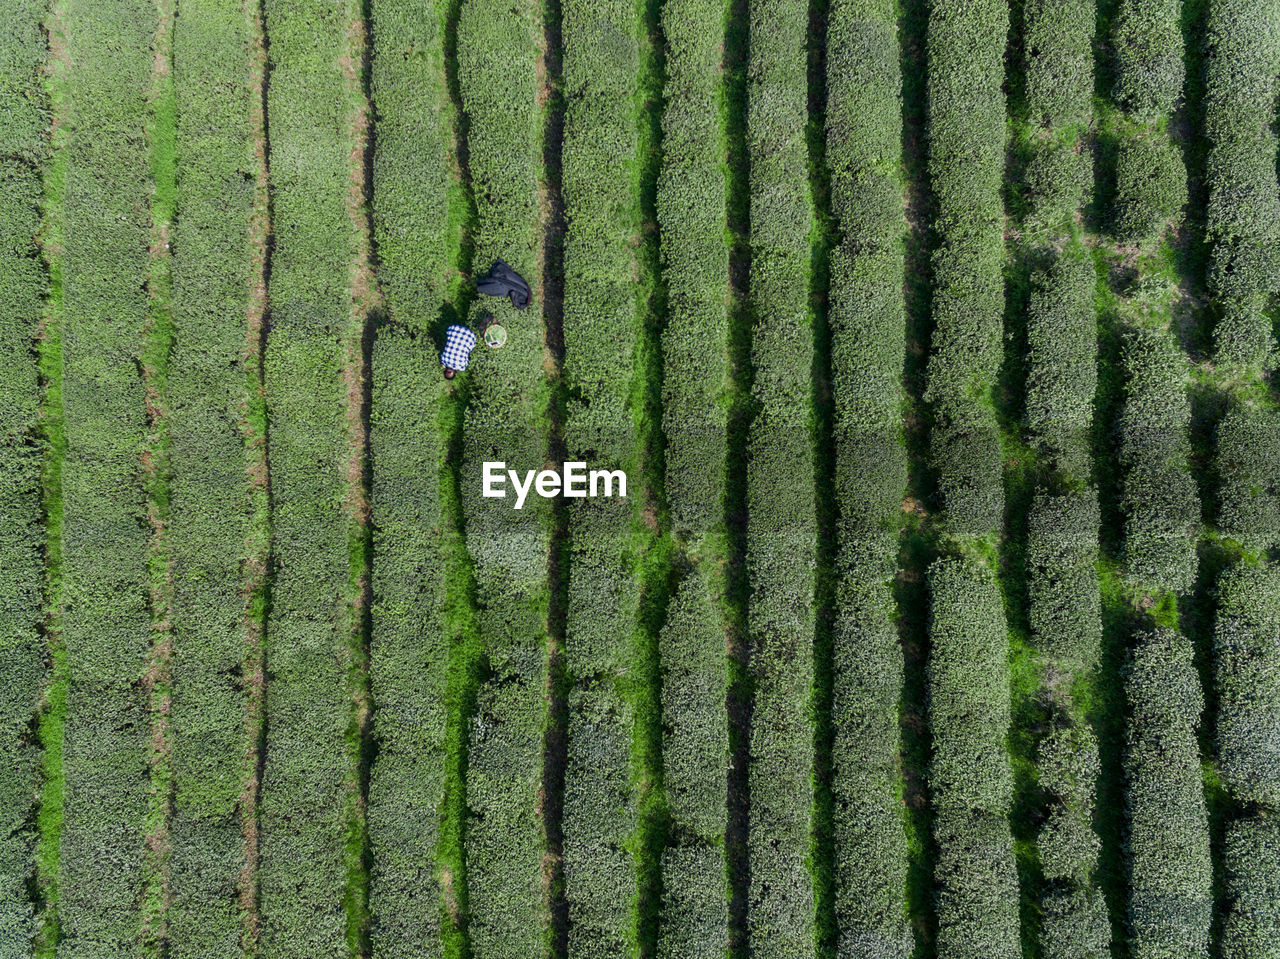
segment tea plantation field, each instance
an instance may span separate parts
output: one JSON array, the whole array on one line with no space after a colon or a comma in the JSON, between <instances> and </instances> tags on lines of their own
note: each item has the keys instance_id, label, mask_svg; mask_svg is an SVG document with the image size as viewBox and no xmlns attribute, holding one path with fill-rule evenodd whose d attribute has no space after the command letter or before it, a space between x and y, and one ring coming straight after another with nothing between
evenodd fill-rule
<instances>
[{"instance_id":1,"label":"tea plantation field","mask_svg":"<svg viewBox=\"0 0 1280 959\"><path fill-rule=\"evenodd\" d=\"M8 0L0 69L0 959L1280 959L1280 5L1274 0ZM448 381L438 360L449 324L478 325L491 312L508 336ZM528 309L476 290L499 257L530 284ZM607 495L559 495L566 462L611 477ZM487 488L495 463L509 495Z\"/></svg>"}]
</instances>

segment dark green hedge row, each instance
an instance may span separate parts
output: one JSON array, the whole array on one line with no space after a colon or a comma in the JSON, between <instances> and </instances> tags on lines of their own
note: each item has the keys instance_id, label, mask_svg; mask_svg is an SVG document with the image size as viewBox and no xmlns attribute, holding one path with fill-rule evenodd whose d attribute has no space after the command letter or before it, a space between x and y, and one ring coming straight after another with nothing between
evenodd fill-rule
<instances>
[{"instance_id":1,"label":"dark green hedge row","mask_svg":"<svg viewBox=\"0 0 1280 959\"><path fill-rule=\"evenodd\" d=\"M1209 281L1218 299L1219 320L1215 335L1218 361L1256 366L1266 365L1274 348L1270 317L1264 313L1270 295L1280 290L1280 195L1276 175L1277 136L1275 129L1277 97L1280 93L1280 8L1263 0L1216 0L1208 6L1205 38L1205 135L1209 142L1207 232L1214 249Z\"/></svg>"},{"instance_id":2,"label":"dark green hedge row","mask_svg":"<svg viewBox=\"0 0 1280 959\"><path fill-rule=\"evenodd\" d=\"M1020 956L1017 881L1008 816L1014 785L1006 745L1010 722L1008 643L1003 601L992 571L969 560L943 558L929 568L931 650L927 668L929 720L934 739L927 782L936 816L934 827L938 856L935 872L939 926L938 953L940 959Z\"/></svg>"},{"instance_id":3,"label":"dark green hedge row","mask_svg":"<svg viewBox=\"0 0 1280 959\"><path fill-rule=\"evenodd\" d=\"M662 160L656 198L667 322L662 334L665 489L673 531L687 543L693 561L675 585L659 640L662 671L663 783L671 827L662 861L663 886L659 946L660 956L723 956L728 926L723 842L726 820L728 733L725 625L717 601L722 585L715 567L723 558L723 540L715 533L723 527L727 432L729 258L726 231L725 134L720 120L724 31L728 9L723 0L669 0L661 5L661 26L665 43L665 79L662 121Z\"/></svg>"},{"instance_id":4,"label":"dark green hedge row","mask_svg":"<svg viewBox=\"0 0 1280 959\"><path fill-rule=\"evenodd\" d=\"M901 818L898 707L904 669L890 581L897 568L897 528L906 481L906 457L901 438L905 322L901 150L902 122L897 8L890 0L835 0L828 12L826 142L831 206L840 240L831 253L828 311L834 408L835 496L838 502L836 616L834 624L831 791L834 806L835 906L838 957L906 957L914 944L903 903L907 856Z\"/></svg>"},{"instance_id":5,"label":"dark green hedge row","mask_svg":"<svg viewBox=\"0 0 1280 959\"><path fill-rule=\"evenodd\" d=\"M568 757L565 771L564 818L564 866L569 925L567 955L576 956L627 955L635 934L636 868L628 843L637 823L631 765L631 735L634 719L624 693L609 680L581 682L570 692L568 706Z\"/></svg>"},{"instance_id":6,"label":"dark green hedge row","mask_svg":"<svg viewBox=\"0 0 1280 959\"><path fill-rule=\"evenodd\" d=\"M1078 133L1067 140L1055 138L1036 140L1034 149L1023 170L1023 184L1028 210L1023 224L1031 236L1047 229L1060 236L1072 232L1077 211L1085 205L1093 190L1093 155L1082 140L1082 135Z\"/></svg>"},{"instance_id":7,"label":"dark green hedge row","mask_svg":"<svg viewBox=\"0 0 1280 959\"><path fill-rule=\"evenodd\" d=\"M172 899L167 915L171 955L206 959L239 956L242 927L238 896L244 853L240 800L249 776L244 666L248 653L244 562L250 530L249 476L243 428L250 386L248 314L254 267L249 224L254 213L249 42L250 22L236 0L197 0L185 3L173 32L173 82L177 108L178 192L172 243L172 314L175 332L167 380L171 512L167 538L173 570L171 613L173 639L171 720L173 740L170 884Z\"/></svg>"},{"instance_id":8,"label":"dark green hedge row","mask_svg":"<svg viewBox=\"0 0 1280 959\"><path fill-rule=\"evenodd\" d=\"M1050 881L1059 881L1069 887L1088 888L1098 864L1100 841L1093 829L1095 791L1100 765L1097 741L1088 725L1060 722L1053 726L1037 746L1036 759L1039 786L1050 799L1047 817L1037 838L1037 846L1044 875Z\"/></svg>"},{"instance_id":9,"label":"dark green hedge row","mask_svg":"<svg viewBox=\"0 0 1280 959\"><path fill-rule=\"evenodd\" d=\"M1116 188L1113 229L1117 237L1124 240L1141 241L1147 240L1159 233L1166 223L1178 217L1188 199L1186 170L1181 150L1170 141L1164 132L1149 131L1124 139L1119 143L1116 158Z\"/></svg>"},{"instance_id":10,"label":"dark green hedge row","mask_svg":"<svg viewBox=\"0 0 1280 959\"><path fill-rule=\"evenodd\" d=\"M860 586L846 580L839 585L834 633L832 718L833 738L831 769L836 880L836 918L840 933L836 954L843 959L901 959L912 954L914 942L903 901L907 869L907 853L902 814L898 705L902 693L903 658L894 617L895 609L891 585L882 581Z\"/></svg>"},{"instance_id":11,"label":"dark green hedge row","mask_svg":"<svg viewBox=\"0 0 1280 959\"><path fill-rule=\"evenodd\" d=\"M813 568L816 544L812 436L813 336L808 307L809 233L812 219L806 150L808 6L800 0L753 0L749 4L750 53L747 68L747 141L750 172L752 260L750 278L752 397L757 411L749 431L747 561L751 590L748 613L754 705L750 737L748 934L752 953L762 959L796 959L814 954L813 890L809 867L814 735L808 709L813 681Z\"/></svg>"},{"instance_id":12,"label":"dark green hedge row","mask_svg":"<svg viewBox=\"0 0 1280 959\"><path fill-rule=\"evenodd\" d=\"M398 324L420 331L430 330L436 322L460 235L460 214L450 203L454 167L453 110L445 82L444 50L446 5L439 0L370 0L369 11L373 45L370 60L371 101L376 128L371 168L373 229L378 253L378 283L391 314Z\"/></svg>"},{"instance_id":13,"label":"dark green hedge row","mask_svg":"<svg viewBox=\"0 0 1280 959\"><path fill-rule=\"evenodd\" d=\"M661 925L663 938L672 945L693 942L695 938L722 940L728 935L722 847L726 823L727 772L729 753L726 696L727 677L724 622L715 598L715 572L705 560L690 567L676 585L659 639L662 660L663 784L672 827L672 847L665 864L681 871L696 862L718 861L714 875L701 879L688 889L667 891L678 898L670 911L664 906ZM710 897L703 902L696 897L703 893Z\"/></svg>"},{"instance_id":14,"label":"dark green hedge row","mask_svg":"<svg viewBox=\"0 0 1280 959\"><path fill-rule=\"evenodd\" d=\"M261 784L259 870L262 956L266 959L339 955L346 950L347 843L357 778L347 743L354 708L349 683L356 627L350 551L359 534L346 498L352 493L346 476L351 459L343 371L350 341L359 337L350 285L357 235L348 208L354 96L339 62L350 54L348 32L356 7L313 0L266 0L263 8L269 45L269 96L274 247L269 287L270 323L264 353L271 483L274 569L267 629L267 738Z\"/></svg>"},{"instance_id":15,"label":"dark green hedge row","mask_svg":"<svg viewBox=\"0 0 1280 959\"><path fill-rule=\"evenodd\" d=\"M1033 272L1027 318L1027 368L1026 406L1028 427L1044 452L1051 457L1061 473L1074 478L1086 479L1090 468L1090 438L1097 384L1097 331L1094 299L1096 276L1090 255L1079 242L1071 242L1044 268Z\"/></svg>"},{"instance_id":16,"label":"dark green hedge row","mask_svg":"<svg viewBox=\"0 0 1280 959\"><path fill-rule=\"evenodd\" d=\"M1019 940L1018 908L1019 888L1008 819L1005 813L957 806L938 810L933 830L938 848L934 877L937 886L936 901L939 924L936 951L939 959L1016 959L1022 955Z\"/></svg>"},{"instance_id":17,"label":"dark green hedge row","mask_svg":"<svg viewBox=\"0 0 1280 959\"><path fill-rule=\"evenodd\" d=\"M1218 698L1217 731L1218 766L1224 784L1236 799L1244 803L1261 803L1274 809L1280 806L1280 572L1273 566L1236 565L1223 573L1218 584L1218 609L1214 645L1215 683Z\"/></svg>"},{"instance_id":18,"label":"dark green hedge row","mask_svg":"<svg viewBox=\"0 0 1280 959\"><path fill-rule=\"evenodd\" d=\"M1101 603L1096 570L1100 516L1097 491L1090 487L1058 494L1038 492L1033 500L1028 523L1027 566L1030 624L1038 647L1055 662L1068 664L1074 669L1089 669L1096 662L1101 640Z\"/></svg>"},{"instance_id":19,"label":"dark green hedge row","mask_svg":"<svg viewBox=\"0 0 1280 959\"><path fill-rule=\"evenodd\" d=\"M1231 409L1219 424L1217 439L1217 468L1219 476L1219 498L1218 527L1224 535L1252 551L1262 551L1280 544L1280 417L1274 412L1247 405L1240 405Z\"/></svg>"},{"instance_id":20,"label":"dark green hedge row","mask_svg":"<svg viewBox=\"0 0 1280 959\"><path fill-rule=\"evenodd\" d=\"M480 0L462 5L457 26L458 83L466 122L475 209L473 272L484 273L499 255L528 279L536 299L526 312L517 312L507 299L480 298L474 309L492 311L508 330L508 343L497 353L479 347L465 376L468 399L463 422L463 460L459 478L468 549L474 564L478 621L487 665L468 735L467 775L466 883L470 909L468 933L474 955L521 959L542 951L547 920L542 875L544 840L538 803L545 708L549 519L546 501L534 495L518 513L508 500L482 498L482 462L503 460L516 469L534 468L547 458L546 386L530 373L542 369L546 357L542 322L539 187L541 173L542 119L538 104L541 22L535 6Z\"/></svg>"},{"instance_id":21,"label":"dark green hedge row","mask_svg":"<svg viewBox=\"0 0 1280 959\"><path fill-rule=\"evenodd\" d=\"M1112 48L1115 76L1114 97L1127 112L1145 120L1154 121L1170 114L1181 95L1185 74L1179 0L1121 0L1113 24Z\"/></svg>"},{"instance_id":22,"label":"dark green hedge row","mask_svg":"<svg viewBox=\"0 0 1280 959\"><path fill-rule=\"evenodd\" d=\"M662 276L667 291L667 318L661 341L663 357L663 429L666 440L666 491L674 532L696 540L723 523L726 421L729 254L726 239L725 142L718 116L722 78L721 65L726 6L723 0L670 0L662 5L661 21L666 54L662 141L662 165L657 187L657 217L661 236Z\"/></svg>"},{"instance_id":23,"label":"dark green hedge row","mask_svg":"<svg viewBox=\"0 0 1280 959\"><path fill-rule=\"evenodd\" d=\"M563 429L567 454L596 468L625 469L630 479L628 498L571 500L565 663L572 682L565 777L564 838L564 883L569 917L568 956L621 955L635 935L636 867L626 846L637 825L638 776L629 759L634 730L627 690L585 685L591 676L621 678L635 673L638 589L629 549L644 483L637 467L633 375L635 348L641 332L637 293L638 168L639 126L637 118L641 23L637 5L629 0L566 0L563 6L565 104L562 187L568 230L564 244L564 382L568 392ZM590 714L579 715L577 700Z\"/></svg>"},{"instance_id":24,"label":"dark green hedge row","mask_svg":"<svg viewBox=\"0 0 1280 959\"><path fill-rule=\"evenodd\" d=\"M1040 921L1040 950L1045 959L1107 959L1111 954L1111 925L1106 903L1100 890L1094 886L1051 890L1042 898Z\"/></svg>"},{"instance_id":25,"label":"dark green hedge row","mask_svg":"<svg viewBox=\"0 0 1280 959\"><path fill-rule=\"evenodd\" d=\"M1204 703L1189 641L1172 630L1161 628L1134 637L1125 678L1125 690L1130 712L1125 759L1127 823L1128 913L1130 952L1137 959L1164 959L1171 956L1207 956L1213 902L1209 831L1196 733Z\"/></svg>"},{"instance_id":26,"label":"dark green hedge row","mask_svg":"<svg viewBox=\"0 0 1280 959\"><path fill-rule=\"evenodd\" d=\"M1255 959L1280 955L1280 828L1273 811L1239 820L1228 826L1222 854L1225 871L1226 911L1221 936L1220 954L1223 959Z\"/></svg>"},{"instance_id":27,"label":"dark green hedge row","mask_svg":"<svg viewBox=\"0 0 1280 959\"><path fill-rule=\"evenodd\" d=\"M1195 546L1200 526L1200 508L1196 485L1187 464L1190 403L1185 386L1186 360L1172 333L1165 329L1129 328L1124 335L1125 404L1120 423L1120 459L1125 472L1122 500L1125 517L1125 560L1128 573L1146 587L1186 593L1192 586L1197 566Z\"/></svg>"},{"instance_id":28,"label":"dark green hedge row","mask_svg":"<svg viewBox=\"0 0 1280 959\"><path fill-rule=\"evenodd\" d=\"M148 601L148 522L141 460L146 424L146 394L138 368L147 314L150 160L145 132L157 15L154 3L133 0L107 5L91 0L70 0L63 6L71 128L66 143L62 225L62 337L66 454L63 466L63 638L70 676L62 758L65 778L58 870L59 955L65 959L104 959L134 952L140 933L146 815L149 810L150 699L143 685L153 634Z\"/></svg>"},{"instance_id":29,"label":"dark green hedge row","mask_svg":"<svg viewBox=\"0 0 1280 959\"><path fill-rule=\"evenodd\" d=\"M0 957L24 957L33 928L31 899L27 885L34 873L32 816L39 791L39 753L30 741L29 726L38 709L47 672L41 625L44 533L42 528L40 448L38 444L40 394L32 345L42 313L46 274L33 238L37 232L42 195L41 170L48 157L48 105L39 74L46 48L41 27L46 5L38 0L23 0L8 7L6 29L0 37L0 99L6 106L0 117L0 663L0 765L5 771L0 780Z\"/></svg>"},{"instance_id":30,"label":"dark green hedge row","mask_svg":"<svg viewBox=\"0 0 1280 959\"><path fill-rule=\"evenodd\" d=\"M658 959L724 959L728 945L726 918L724 850L710 846L668 846L663 853L662 870L663 890L662 909L663 919L657 950Z\"/></svg>"},{"instance_id":31,"label":"dark green hedge row","mask_svg":"<svg viewBox=\"0 0 1280 959\"><path fill-rule=\"evenodd\" d=\"M977 0L963 5L938 1L930 3L928 85L929 176L935 203L938 246L933 257L933 351L929 361L927 398L936 416L932 455L949 530L958 535L979 536L995 533L1003 519L1003 491L999 443L991 394L1002 359L1003 275L1003 207L1001 191L1005 151L1004 54L1008 29L1008 5L998 0Z\"/></svg>"},{"instance_id":32,"label":"dark green hedge row","mask_svg":"<svg viewBox=\"0 0 1280 959\"><path fill-rule=\"evenodd\" d=\"M378 330L371 358L370 434L370 518L373 528L370 679L377 750L368 788L369 839L372 859L369 895L372 915L371 947L377 959L429 959L441 955L441 890L435 863L445 779L446 699L450 642L443 619L447 576L440 483L446 441L441 422L444 388L430 335L446 292L458 240L450 205L454 118L444 75L444 7L435 0L412 2L376 0L371 4L373 43L371 66L372 104L378 121L372 165L374 238L379 254L379 278L391 324Z\"/></svg>"},{"instance_id":33,"label":"dark green hedge row","mask_svg":"<svg viewBox=\"0 0 1280 959\"><path fill-rule=\"evenodd\" d=\"M1024 65L1027 103L1034 123L1050 128L1089 123L1092 118L1093 77L1094 61L1092 46L1096 19L1095 5L1087 0L1028 0L1023 11L1023 31Z\"/></svg>"}]
</instances>

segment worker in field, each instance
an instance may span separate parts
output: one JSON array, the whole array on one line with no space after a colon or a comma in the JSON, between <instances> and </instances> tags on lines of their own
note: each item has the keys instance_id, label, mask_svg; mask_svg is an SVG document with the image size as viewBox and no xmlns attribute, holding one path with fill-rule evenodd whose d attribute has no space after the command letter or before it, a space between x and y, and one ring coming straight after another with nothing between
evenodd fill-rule
<instances>
[{"instance_id":1,"label":"worker in field","mask_svg":"<svg viewBox=\"0 0 1280 959\"><path fill-rule=\"evenodd\" d=\"M447 328L445 346L440 355L440 360L445 378L452 380L457 373L467 369L471 352L477 344L477 336L472 330L462 324L454 323Z\"/></svg>"}]
</instances>

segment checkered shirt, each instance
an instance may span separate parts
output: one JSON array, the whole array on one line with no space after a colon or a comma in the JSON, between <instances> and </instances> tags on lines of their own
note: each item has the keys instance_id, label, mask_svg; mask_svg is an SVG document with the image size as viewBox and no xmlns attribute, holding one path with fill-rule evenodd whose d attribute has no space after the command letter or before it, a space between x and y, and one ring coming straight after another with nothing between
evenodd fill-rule
<instances>
[{"instance_id":1,"label":"checkered shirt","mask_svg":"<svg viewBox=\"0 0 1280 959\"><path fill-rule=\"evenodd\" d=\"M469 329L456 323L449 326L446 332L446 345L440 356L442 366L461 372L466 370L469 362L469 354L476 345L477 341L476 335Z\"/></svg>"}]
</instances>

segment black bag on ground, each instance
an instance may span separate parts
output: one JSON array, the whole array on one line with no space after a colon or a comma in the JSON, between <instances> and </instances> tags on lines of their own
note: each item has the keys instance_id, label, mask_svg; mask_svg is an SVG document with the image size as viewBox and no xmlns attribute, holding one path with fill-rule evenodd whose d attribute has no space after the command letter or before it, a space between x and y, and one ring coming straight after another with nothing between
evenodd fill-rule
<instances>
[{"instance_id":1,"label":"black bag on ground","mask_svg":"<svg viewBox=\"0 0 1280 959\"><path fill-rule=\"evenodd\" d=\"M492 296L509 296L512 303L517 309L523 310L529 305L531 294L530 288L524 279L502 259L496 259L487 275L476 281L477 291Z\"/></svg>"}]
</instances>

